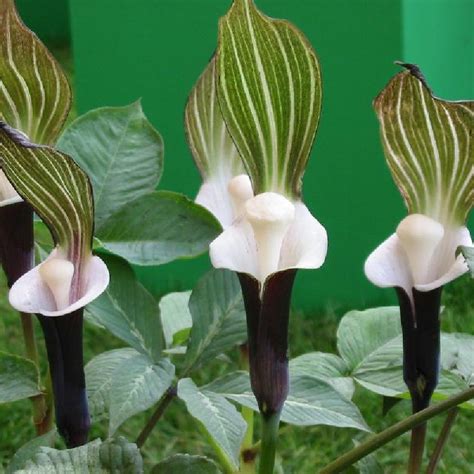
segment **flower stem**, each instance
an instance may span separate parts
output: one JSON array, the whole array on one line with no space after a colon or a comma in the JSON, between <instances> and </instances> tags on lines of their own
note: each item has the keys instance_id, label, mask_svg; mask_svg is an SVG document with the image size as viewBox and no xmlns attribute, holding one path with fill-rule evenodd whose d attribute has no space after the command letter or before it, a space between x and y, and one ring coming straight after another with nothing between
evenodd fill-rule
<instances>
[{"instance_id":1,"label":"flower stem","mask_svg":"<svg viewBox=\"0 0 474 474\"><path fill-rule=\"evenodd\" d=\"M48 414L48 410L44 393L31 398L33 413L33 420L37 435L42 435L49 431L51 427L52 418ZM39 359L33 323L32 314L20 313L21 322L26 354L27 358L32 361L39 370Z\"/></svg>"},{"instance_id":2,"label":"flower stem","mask_svg":"<svg viewBox=\"0 0 474 474\"><path fill-rule=\"evenodd\" d=\"M367 440L338 458L320 471L320 474L331 474L341 472L361 459L404 433L419 425L426 423L426 421L459 405L473 398L474 398L474 386L467 389L437 404L431 406L414 414L407 418L379 433L369 437Z\"/></svg>"},{"instance_id":3,"label":"flower stem","mask_svg":"<svg viewBox=\"0 0 474 474\"><path fill-rule=\"evenodd\" d=\"M278 436L278 431L280 419L280 412L269 415L261 414L262 431L260 455L259 474L273 474L274 470L276 452L276 448Z\"/></svg>"},{"instance_id":4,"label":"flower stem","mask_svg":"<svg viewBox=\"0 0 474 474\"><path fill-rule=\"evenodd\" d=\"M421 468L427 427L426 423L417 426L412 429L411 437L409 461L408 465L407 474L418 474Z\"/></svg>"},{"instance_id":5,"label":"flower stem","mask_svg":"<svg viewBox=\"0 0 474 474\"><path fill-rule=\"evenodd\" d=\"M143 446L146 441L156 425L164 413L166 409L176 395L176 388L174 385L169 388L165 394L158 403L154 412L149 420L137 438L136 443L139 449Z\"/></svg>"},{"instance_id":6,"label":"flower stem","mask_svg":"<svg viewBox=\"0 0 474 474\"><path fill-rule=\"evenodd\" d=\"M433 474L435 473L445 445L448 440L453 426L456 420L459 411L459 407L454 407L449 411L446 419L439 436L434 450L432 455L427 469L426 474Z\"/></svg>"}]
</instances>

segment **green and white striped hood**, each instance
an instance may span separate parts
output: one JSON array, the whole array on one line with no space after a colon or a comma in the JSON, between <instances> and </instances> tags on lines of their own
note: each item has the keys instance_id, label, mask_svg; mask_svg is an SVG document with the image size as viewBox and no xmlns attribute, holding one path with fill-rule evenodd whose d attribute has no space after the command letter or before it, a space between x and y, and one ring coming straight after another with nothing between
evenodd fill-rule
<instances>
[{"instance_id":1,"label":"green and white striped hood","mask_svg":"<svg viewBox=\"0 0 474 474\"><path fill-rule=\"evenodd\" d=\"M430 291L451 281L467 271L467 266L462 256L457 256L459 246L473 244L465 223L474 201L474 150L472 136L474 128L474 101L449 102L434 97L419 69L415 65L402 64L407 70L396 75L373 102L380 124L381 136L388 165L408 208L409 216L400 223L396 232L378 247L368 258L365 265L365 274L375 284L382 287L402 287L410 296L412 287L422 291Z\"/></svg>"},{"instance_id":2,"label":"green and white striped hood","mask_svg":"<svg viewBox=\"0 0 474 474\"><path fill-rule=\"evenodd\" d=\"M224 232L210 244L210 257L214 266L249 274L262 283L273 273L293 268L319 268L324 262L327 250L327 237L325 229L311 214L301 200L302 179L307 163L319 120L321 105L321 80L318 60L308 41L299 30L286 21L270 19L258 11L252 0L235 0L227 15L220 20L218 50L190 96L186 112L187 135L196 162L203 178L203 183L196 200L210 210L220 221Z\"/></svg>"}]
</instances>

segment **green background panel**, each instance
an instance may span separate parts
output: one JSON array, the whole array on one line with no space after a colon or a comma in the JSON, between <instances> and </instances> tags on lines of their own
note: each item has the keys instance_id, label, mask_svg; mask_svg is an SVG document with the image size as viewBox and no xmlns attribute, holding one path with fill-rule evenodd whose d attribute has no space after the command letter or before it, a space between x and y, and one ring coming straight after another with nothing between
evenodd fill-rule
<instances>
[{"instance_id":1,"label":"green background panel","mask_svg":"<svg viewBox=\"0 0 474 474\"><path fill-rule=\"evenodd\" d=\"M24 22L31 29L44 41L50 44L70 43L70 24L69 17L68 0L15 0L17 7Z\"/></svg>"}]
</instances>

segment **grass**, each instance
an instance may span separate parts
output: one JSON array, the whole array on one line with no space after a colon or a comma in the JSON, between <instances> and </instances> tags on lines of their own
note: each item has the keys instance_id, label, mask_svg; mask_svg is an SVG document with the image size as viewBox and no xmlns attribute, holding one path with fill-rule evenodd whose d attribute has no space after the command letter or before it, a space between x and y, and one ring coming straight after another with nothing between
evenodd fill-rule
<instances>
[{"instance_id":1,"label":"grass","mask_svg":"<svg viewBox=\"0 0 474 474\"><path fill-rule=\"evenodd\" d=\"M358 431L350 429L339 429L322 426L305 428L286 426L281 430L279 453L284 474L308 474L313 473L343 452L351 448ZM183 404L177 399L171 405L145 445L143 452L147 470L166 456L180 452L185 452L215 456L207 445L196 423L187 415ZM291 322L290 343L293 357L311 351L335 352L338 317L334 314L317 314L311 315L293 314ZM0 467L5 465L19 447L34 436L31 424L30 404L27 400L0 406ZM474 465L474 453L471 448L474 413L462 411L455 426L440 465L439 473L468 474ZM453 284L445 291L444 298L443 330L474 333L474 301L472 294L474 284L466 277ZM410 411L409 402L401 401L383 418L380 397L358 387L354 400L359 407L369 425L375 431L379 431L408 415ZM18 316L10 309L6 301L6 290L0 292L0 309L2 316L0 323L0 348L4 351L23 354L23 346ZM387 473L404 473L407 458L409 437L405 435L379 450L376 455ZM86 362L101 352L123 346L121 342L102 330L87 323L85 330L85 356ZM224 363L217 361L196 376L196 383L206 383L216 376L235 368L235 362ZM124 424L118 433L134 440L150 415L149 411L133 418ZM444 419L440 417L429 424L428 452L431 452ZM93 427L92 437L106 437L106 424L102 423ZM36 326L41 353L41 359L45 360L41 334ZM237 353L231 358L237 360ZM2 281L1 288L6 288Z\"/></svg>"}]
</instances>

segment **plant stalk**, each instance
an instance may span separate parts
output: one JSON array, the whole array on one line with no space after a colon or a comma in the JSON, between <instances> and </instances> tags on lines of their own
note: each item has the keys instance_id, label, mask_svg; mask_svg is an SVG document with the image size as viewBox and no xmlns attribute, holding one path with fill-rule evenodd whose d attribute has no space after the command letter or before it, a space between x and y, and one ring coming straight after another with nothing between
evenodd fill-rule
<instances>
[{"instance_id":1,"label":"plant stalk","mask_svg":"<svg viewBox=\"0 0 474 474\"><path fill-rule=\"evenodd\" d=\"M260 453L259 474L273 474L274 470L276 451L278 436L278 431L280 419L280 412L269 415L262 414L261 417L262 427L261 446Z\"/></svg>"},{"instance_id":2,"label":"plant stalk","mask_svg":"<svg viewBox=\"0 0 474 474\"><path fill-rule=\"evenodd\" d=\"M138 448L141 448L144 444L153 430L155 426L161 418L167 408L176 395L176 386L172 385L158 403L154 412L141 432L137 438L136 443Z\"/></svg>"},{"instance_id":3,"label":"plant stalk","mask_svg":"<svg viewBox=\"0 0 474 474\"><path fill-rule=\"evenodd\" d=\"M417 474L420 472L422 463L425 441L426 435L427 425L428 424L424 423L417 426L412 429L411 437L410 450L409 461L407 470L407 474Z\"/></svg>"},{"instance_id":4,"label":"plant stalk","mask_svg":"<svg viewBox=\"0 0 474 474\"><path fill-rule=\"evenodd\" d=\"M434 450L429 462L427 469L426 474L434 474L436 471L444 448L450 436L451 430L455 423L459 411L459 407L454 407L449 411L446 419L439 436Z\"/></svg>"},{"instance_id":5,"label":"plant stalk","mask_svg":"<svg viewBox=\"0 0 474 474\"><path fill-rule=\"evenodd\" d=\"M381 432L370 437L358 446L349 451L332 462L320 471L320 474L331 474L341 472L361 459L399 436L415 427L425 423L430 419L455 407L473 398L474 398L474 386L467 389L439 403L418 412Z\"/></svg>"},{"instance_id":6,"label":"plant stalk","mask_svg":"<svg viewBox=\"0 0 474 474\"><path fill-rule=\"evenodd\" d=\"M52 418L48 414L48 409L44 393L31 398L33 413L33 421L37 435L43 435L51 429ZM36 340L34 330L32 314L20 313L21 323L26 355L28 359L32 361L39 369L39 360Z\"/></svg>"}]
</instances>

